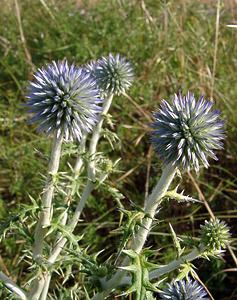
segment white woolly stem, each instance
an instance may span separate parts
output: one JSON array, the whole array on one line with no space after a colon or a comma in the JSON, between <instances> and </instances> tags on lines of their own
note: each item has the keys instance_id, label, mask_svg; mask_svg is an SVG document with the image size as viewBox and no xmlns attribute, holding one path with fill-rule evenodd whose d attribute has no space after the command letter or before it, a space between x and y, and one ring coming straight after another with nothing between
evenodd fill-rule
<instances>
[{"instance_id":1,"label":"white woolly stem","mask_svg":"<svg viewBox=\"0 0 237 300\"><path fill-rule=\"evenodd\" d=\"M40 295L40 300L47 300L48 292L49 287L51 279L51 275L52 274L48 273L45 280L44 285L41 296Z\"/></svg>"},{"instance_id":2,"label":"white woolly stem","mask_svg":"<svg viewBox=\"0 0 237 300\"><path fill-rule=\"evenodd\" d=\"M164 197L172 181L176 172L176 168L172 165L168 165L164 170L161 177L159 181L153 190L151 194L148 199L147 203L144 210L145 214L149 216L149 218L145 218L144 222L141 224L143 225L135 236L132 242L132 246L131 247L135 252L140 253L144 245L150 230L154 217L161 202L163 197Z\"/></svg>"},{"instance_id":3,"label":"white woolly stem","mask_svg":"<svg viewBox=\"0 0 237 300\"><path fill-rule=\"evenodd\" d=\"M33 257L35 260L41 257L43 249L43 243L45 236L47 232L47 227L49 227L51 223L52 207L52 201L54 190L53 176L58 172L59 165L61 152L61 148L63 139L63 136L58 137L55 135L52 148L50 159L48 167L48 175L42 198L42 209L40 213L39 221L38 221L34 237L35 240L33 248Z\"/></svg>"},{"instance_id":4,"label":"white woolly stem","mask_svg":"<svg viewBox=\"0 0 237 300\"><path fill-rule=\"evenodd\" d=\"M48 175L45 188L43 193L42 200L42 211L41 209L39 220L37 224L35 233L34 238L35 241L33 247L33 256L34 260L41 260L42 258L43 246L44 240L46 236L48 231L48 227L49 227L51 223L52 209L52 202L54 191L54 186L53 177L58 171L60 160L62 141L63 143L63 137L61 134L58 138L56 134L55 135L53 142L51 154L49 163L48 168ZM32 287L29 293L29 299L34 300L38 300L40 296L42 289L44 285L44 275L37 277L33 282Z\"/></svg>"},{"instance_id":5,"label":"white woolly stem","mask_svg":"<svg viewBox=\"0 0 237 300\"><path fill-rule=\"evenodd\" d=\"M97 146L100 136L104 120L104 116L107 114L112 102L113 96L114 95L110 95L104 102L102 112L99 120L93 132L90 143L89 153L91 160L88 166L88 170L87 171L88 175L88 179L85 187L76 209L72 218L67 225L69 229L70 227L71 232L74 230L79 220L84 207L85 207L86 202L95 186L94 179L95 181L95 164L94 160ZM56 259L60 254L67 241L68 240L61 235L58 239L56 243L48 260L48 263L51 264L55 263ZM41 287L41 294L44 290L44 295L47 296L50 280L47 275L45 282L45 286ZM76 163L77 168L81 166L81 162L79 157Z\"/></svg>"},{"instance_id":6,"label":"white woolly stem","mask_svg":"<svg viewBox=\"0 0 237 300\"><path fill-rule=\"evenodd\" d=\"M69 222L68 227L72 231L74 230L77 224L83 209L88 198L90 194L94 187L94 184L90 181L88 181L86 186L81 197L75 212L73 216L71 221ZM49 264L53 264L54 263L61 252L67 241L67 239L62 236L58 239L58 240L53 249L48 261Z\"/></svg>"},{"instance_id":7,"label":"white woolly stem","mask_svg":"<svg viewBox=\"0 0 237 300\"><path fill-rule=\"evenodd\" d=\"M0 281L2 281L5 286L13 293L14 293L16 298L18 299L27 300L27 297L25 292L7 276L2 272L0 272Z\"/></svg>"},{"instance_id":8,"label":"white woolly stem","mask_svg":"<svg viewBox=\"0 0 237 300\"><path fill-rule=\"evenodd\" d=\"M32 287L28 294L28 299L31 300L38 300L40 298L42 291L44 287L45 281L45 273L43 273L39 276L37 276L37 277L33 282Z\"/></svg>"},{"instance_id":9,"label":"white woolly stem","mask_svg":"<svg viewBox=\"0 0 237 300\"><path fill-rule=\"evenodd\" d=\"M152 222L156 213L158 207L161 203L162 199L167 191L173 179L176 172L176 168L170 164L165 168L159 181L153 190L151 194L148 199L147 203L144 209L145 214L149 216L145 218L139 230L132 240L131 247L135 252L140 253L145 243L151 228ZM115 274L109 281L102 283L104 291L95 295L92 299L95 300L100 300L105 299L113 289L119 285L126 273L127 272L120 269ZM126 266L130 260L126 257L122 262L122 266Z\"/></svg>"},{"instance_id":10,"label":"white woolly stem","mask_svg":"<svg viewBox=\"0 0 237 300\"><path fill-rule=\"evenodd\" d=\"M74 168L74 178L72 179L76 180L79 176L80 171L83 165L83 160L80 154L77 158ZM74 193L74 191L69 187L66 192L67 196L66 197L65 202L69 207L70 203L70 200ZM81 140L80 145L80 151L82 154L85 150L87 135L88 134L84 134ZM68 211L69 210L65 211L64 215L60 223L62 226L66 225L68 218ZM58 238L62 237L61 236L61 234L59 234Z\"/></svg>"},{"instance_id":11,"label":"white woolly stem","mask_svg":"<svg viewBox=\"0 0 237 300\"><path fill-rule=\"evenodd\" d=\"M196 248L192 250L193 251L188 254L183 256L178 259L171 262L165 266L161 267L150 272L149 276L150 278L150 280L155 279L157 279L163 275L175 270L181 265L187 262L193 261L194 260L200 256L203 253L204 249L203 247L199 247L201 248Z\"/></svg>"},{"instance_id":12,"label":"white woolly stem","mask_svg":"<svg viewBox=\"0 0 237 300\"><path fill-rule=\"evenodd\" d=\"M42 274L41 278L36 278L33 283L33 287L30 292L30 297L34 300L42 299L47 299L48 290L51 278L51 274L47 273L46 274ZM81 156L78 156L77 160L74 167L75 179L78 177L78 174L83 164L83 162ZM81 141L81 150L84 151L85 149L86 135L84 135ZM65 213L62 220L61 221L61 225L65 225L67 221L68 217L68 213L66 211ZM70 197L72 191L68 189L68 197ZM54 150L53 149L52 152L52 156L54 152ZM58 236L61 237L61 235ZM42 247L42 242L41 245Z\"/></svg>"},{"instance_id":13,"label":"white woolly stem","mask_svg":"<svg viewBox=\"0 0 237 300\"><path fill-rule=\"evenodd\" d=\"M101 132L104 119L104 115L107 114L112 102L113 96L114 95L110 95L104 102L103 109L98 123L93 132L92 137L90 142L89 153L91 160L88 166L88 179L79 202L72 218L69 222L68 226L72 231L75 229L87 200L89 197L95 185L93 182L95 179L95 165L94 158L96 151L97 146ZM56 260L67 240L66 238L61 237L57 242L48 261L52 265Z\"/></svg>"}]
</instances>

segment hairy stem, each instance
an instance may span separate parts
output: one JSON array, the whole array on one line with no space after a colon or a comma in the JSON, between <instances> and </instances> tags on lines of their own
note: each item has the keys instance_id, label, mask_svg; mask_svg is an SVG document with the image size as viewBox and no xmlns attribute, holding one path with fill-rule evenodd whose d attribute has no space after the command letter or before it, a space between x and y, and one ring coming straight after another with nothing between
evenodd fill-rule
<instances>
[{"instance_id":1,"label":"hairy stem","mask_svg":"<svg viewBox=\"0 0 237 300\"><path fill-rule=\"evenodd\" d=\"M68 226L71 230L72 231L74 230L78 222L83 209L86 202L91 192L94 187L94 185L92 182L88 181L86 186L81 197L75 212L71 220L70 221ZM49 265L54 263L61 252L62 249L65 245L67 241L67 240L65 237L61 236L58 240L48 260Z\"/></svg>"},{"instance_id":2,"label":"hairy stem","mask_svg":"<svg viewBox=\"0 0 237 300\"><path fill-rule=\"evenodd\" d=\"M74 168L74 180L76 181L79 176L80 171L83 165L83 160L81 156L82 155L78 155ZM75 189L70 187L68 187L66 192L65 203L69 208L71 200L71 199L75 193ZM85 150L87 135L88 134L84 134L81 140L80 145L80 151L82 154ZM62 225L66 225L68 218L68 211L65 211L65 213L60 223ZM60 233L58 238L62 237Z\"/></svg>"},{"instance_id":3,"label":"hairy stem","mask_svg":"<svg viewBox=\"0 0 237 300\"><path fill-rule=\"evenodd\" d=\"M40 300L47 300L48 291L51 279L51 273L48 273L44 282L44 286L40 297Z\"/></svg>"},{"instance_id":4,"label":"hairy stem","mask_svg":"<svg viewBox=\"0 0 237 300\"><path fill-rule=\"evenodd\" d=\"M96 153L96 150L99 139L101 132L105 115L107 114L112 102L113 97L111 94L105 101L103 107L102 113L99 121L93 132L92 137L90 142L89 153L91 160L88 166L88 179L79 202L77 206L73 216L71 220L69 221L68 226L72 231L75 229L87 200L89 197L95 185L94 181L95 179L95 166L94 157ZM57 242L48 261L52 265L56 260L67 240L66 238L61 237Z\"/></svg>"},{"instance_id":5,"label":"hairy stem","mask_svg":"<svg viewBox=\"0 0 237 300\"><path fill-rule=\"evenodd\" d=\"M53 177L58 171L60 159L61 152L61 148L63 139L62 134L58 139L55 134L52 148L51 155L48 167L48 175L42 198L42 209L40 213L39 221L38 221L34 237L35 241L33 248L33 257L36 261L36 259L41 258L43 249L43 242L48 230L47 227L49 227L51 223L52 207L52 201L54 190L54 186Z\"/></svg>"},{"instance_id":6,"label":"hairy stem","mask_svg":"<svg viewBox=\"0 0 237 300\"><path fill-rule=\"evenodd\" d=\"M152 224L154 218L157 210L162 201L162 199L166 193L173 179L176 172L176 168L172 165L168 165L164 170L160 179L149 197L146 205L144 209L145 212L148 217L145 218L140 228L132 240L131 247L135 252L140 253L145 243L150 231ZM118 286L121 282L127 271L118 270L111 279L106 282L102 283L104 291L95 295L92 299L95 300L101 300L106 298L112 290ZM122 266L129 264L129 260L127 257L122 261Z\"/></svg>"},{"instance_id":7,"label":"hairy stem","mask_svg":"<svg viewBox=\"0 0 237 300\"><path fill-rule=\"evenodd\" d=\"M42 208L39 219L37 224L35 233L34 238L35 241L33 247L33 259L37 261L42 261L43 243L48 231L48 227L49 227L51 223L52 209L52 202L54 190L54 186L53 177L58 171L60 161L61 149L63 138L63 136L57 137L55 133L55 136L53 142L51 154L49 163L48 168L48 175L45 188L42 197ZM32 286L28 295L29 299L34 300L38 300L42 291L44 284L45 278L45 274L42 274L42 276L37 276L35 280L33 281Z\"/></svg>"},{"instance_id":8,"label":"hairy stem","mask_svg":"<svg viewBox=\"0 0 237 300\"><path fill-rule=\"evenodd\" d=\"M104 120L104 117L108 112L112 102L113 96L114 95L110 95L104 102L102 112L99 120L94 130L91 138L89 150L89 154L91 159L90 164L89 162L87 171L88 175L88 179L79 202L72 218L67 224L68 228L72 231L74 230L80 218L83 209L84 209L86 202L95 186L95 164L94 160L96 152L97 146L101 133ZM56 261L67 241L68 240L61 235L57 240L55 245L48 260L48 264L52 264ZM45 284L41 289L42 296L41 296L40 300L45 300L47 296L48 290L50 284L50 280L49 275L46 275ZM76 163L75 168L81 167L81 161L79 157Z\"/></svg>"},{"instance_id":9,"label":"hairy stem","mask_svg":"<svg viewBox=\"0 0 237 300\"><path fill-rule=\"evenodd\" d=\"M146 215L150 216L144 219L143 225L139 230L138 232L133 239L131 248L135 251L135 252L140 253L144 245L150 231L152 223L158 208L170 185L173 179L176 172L176 168L171 165L168 165L164 170L161 177L159 181L153 190L150 196L144 209Z\"/></svg>"},{"instance_id":10,"label":"hairy stem","mask_svg":"<svg viewBox=\"0 0 237 300\"><path fill-rule=\"evenodd\" d=\"M27 300L27 297L25 292L19 287L7 276L2 272L0 272L0 281L2 281L5 286L13 293L14 293L17 299Z\"/></svg>"},{"instance_id":11,"label":"hairy stem","mask_svg":"<svg viewBox=\"0 0 237 300\"><path fill-rule=\"evenodd\" d=\"M149 276L151 280L153 279L157 279L161 276L170 272L176 269L186 262L190 262L198 258L203 252L204 248L202 247L198 248L196 248L192 250L189 254L183 256L178 259L171 262L165 266L161 267L150 272Z\"/></svg>"}]
</instances>

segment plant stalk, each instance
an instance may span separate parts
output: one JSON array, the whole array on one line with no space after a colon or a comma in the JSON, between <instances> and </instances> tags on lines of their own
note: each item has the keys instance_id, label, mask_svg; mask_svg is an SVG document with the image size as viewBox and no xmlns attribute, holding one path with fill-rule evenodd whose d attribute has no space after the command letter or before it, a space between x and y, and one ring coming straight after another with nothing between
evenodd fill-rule
<instances>
[{"instance_id":1,"label":"plant stalk","mask_svg":"<svg viewBox=\"0 0 237 300\"><path fill-rule=\"evenodd\" d=\"M111 93L104 102L102 112L99 120L93 132L90 143L89 150L89 155L91 160L87 167L88 179L86 185L83 191L82 195L71 220L70 219L67 225L69 229L73 232L80 218L83 209L84 209L86 202L95 186L95 160L94 162L98 142L100 137L104 120L104 117L108 112L113 100L113 96ZM60 254L67 241L67 239L61 235L56 242L56 243L48 260L48 263L51 264L55 263L56 259ZM49 275L46 275L45 282L45 286L40 289L43 294L39 300L45 300L47 296L50 283L50 278L48 279ZM79 166L80 164L80 158L79 160ZM78 165L78 159L76 163Z\"/></svg>"},{"instance_id":2,"label":"plant stalk","mask_svg":"<svg viewBox=\"0 0 237 300\"><path fill-rule=\"evenodd\" d=\"M99 121L93 132L89 148L89 155L91 159L90 163L88 165L88 169L87 171L88 175L88 179L79 202L77 206L73 216L71 220L69 221L68 226L72 231L75 229L87 200L89 197L95 185L94 180L95 182L95 166L94 155L95 157L97 147L101 132L104 120L104 117L108 112L112 102L113 96L114 95L110 95L104 102L103 108L100 117ZM62 236L57 242L53 250L51 255L48 260L49 263L52 264L55 262L62 249L66 243L67 239Z\"/></svg>"},{"instance_id":3,"label":"plant stalk","mask_svg":"<svg viewBox=\"0 0 237 300\"><path fill-rule=\"evenodd\" d=\"M18 299L27 300L27 297L25 292L19 287L7 276L2 272L0 272L0 281L2 281L5 286L13 293L14 293L17 298Z\"/></svg>"},{"instance_id":4,"label":"plant stalk","mask_svg":"<svg viewBox=\"0 0 237 300\"><path fill-rule=\"evenodd\" d=\"M42 209L40 213L39 221L38 221L34 237L35 240L33 248L33 258L36 260L41 258L43 249L43 242L48 230L47 227L49 227L51 223L52 207L52 201L54 190L54 186L53 177L58 171L60 159L62 142L63 140L62 134L59 138L55 135L53 142L51 154L49 163L48 168L48 174L47 179L42 198Z\"/></svg>"},{"instance_id":5,"label":"plant stalk","mask_svg":"<svg viewBox=\"0 0 237 300\"><path fill-rule=\"evenodd\" d=\"M144 211L147 216L144 220L141 227L135 235L131 243L131 247L135 252L140 253L145 243L150 231L152 224L154 218L158 208L162 201L175 175L176 171L176 167L175 167L170 164L164 169L160 179L149 197L146 205ZM120 269L115 273L111 279L106 282L102 283L104 291L95 295L91 300L101 300L106 298L112 290L118 286L123 279L126 273L126 271ZM122 266L126 266L129 262L129 258L127 257L122 261Z\"/></svg>"},{"instance_id":6,"label":"plant stalk","mask_svg":"<svg viewBox=\"0 0 237 300\"><path fill-rule=\"evenodd\" d=\"M74 168L74 180L78 180L77 179L79 176L80 171L83 165L83 160L81 156L82 155L78 155ZM71 200L71 199L74 195L75 191L70 187L68 187L66 192L65 203L69 208ZM81 140L80 145L80 149L82 153L85 151L86 142L87 136L87 134L84 134ZM65 211L65 213L60 223L62 226L66 225L68 218L68 211ZM57 238L61 238L61 234L59 234Z\"/></svg>"},{"instance_id":7,"label":"plant stalk","mask_svg":"<svg viewBox=\"0 0 237 300\"><path fill-rule=\"evenodd\" d=\"M44 240L46 236L48 231L48 227L49 227L51 223L52 209L52 202L54 191L54 185L53 178L58 171L60 160L62 141L63 143L63 135L58 136L55 134L53 142L51 154L49 163L48 168L48 172L46 184L42 197L42 208L39 219L37 224L35 233L34 238L35 241L33 247L33 260L41 262L42 258L43 246ZM29 300L38 300L42 291L44 285L45 279L45 274L42 274L42 276L37 276L37 278L33 281L32 286L28 294Z\"/></svg>"},{"instance_id":8,"label":"plant stalk","mask_svg":"<svg viewBox=\"0 0 237 300\"><path fill-rule=\"evenodd\" d=\"M181 265L187 262L190 262L196 259L203 253L204 249L201 245L199 248L194 248L191 252L186 255L183 256L178 259L171 262L165 266L161 267L150 272L149 276L150 280L157 279L163 275L168 273L176 269Z\"/></svg>"}]
</instances>

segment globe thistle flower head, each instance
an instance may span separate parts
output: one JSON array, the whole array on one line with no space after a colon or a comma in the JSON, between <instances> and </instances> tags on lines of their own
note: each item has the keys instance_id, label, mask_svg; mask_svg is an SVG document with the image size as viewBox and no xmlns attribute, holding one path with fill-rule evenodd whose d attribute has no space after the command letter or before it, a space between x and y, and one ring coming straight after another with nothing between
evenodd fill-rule
<instances>
[{"instance_id":1,"label":"globe thistle flower head","mask_svg":"<svg viewBox=\"0 0 237 300\"><path fill-rule=\"evenodd\" d=\"M38 70L34 76L34 81L30 82L27 95L28 101L26 105L29 107L29 112L34 114L30 121L31 122L39 122L38 130L46 132L47 134L56 133L58 137L62 134L65 140L77 139L79 142L83 134L90 132L98 120L98 116L102 109L100 105L102 101L99 94L95 81L91 78L90 74L81 68L77 67L73 64L69 66L66 60L61 62L53 62Z\"/></svg>"},{"instance_id":2,"label":"globe thistle flower head","mask_svg":"<svg viewBox=\"0 0 237 300\"><path fill-rule=\"evenodd\" d=\"M95 72L95 69L97 65L97 62L95 60L91 60L90 62L84 65L84 70L92 75L90 76L94 78L94 80L96 80L94 72Z\"/></svg>"},{"instance_id":3,"label":"globe thistle flower head","mask_svg":"<svg viewBox=\"0 0 237 300\"><path fill-rule=\"evenodd\" d=\"M215 150L223 148L223 143L221 142L224 137L223 122L219 118L220 112L216 110L211 110L213 103L204 99L202 96L197 101L192 93L188 92L186 96L182 96L181 94L175 95L171 105L165 100L162 101L160 110L154 113L155 120L152 126L154 130L152 134L152 142L158 154L165 163L170 163L184 170L194 169L198 172L200 165L204 165L206 168L209 166L208 157L218 160L214 152Z\"/></svg>"},{"instance_id":4,"label":"globe thistle flower head","mask_svg":"<svg viewBox=\"0 0 237 300\"><path fill-rule=\"evenodd\" d=\"M229 229L229 228L225 222L218 219L213 220L212 218L210 221L205 220L205 224L200 226L201 234L201 243L206 247L207 251L211 253L222 252L223 251L221 250L226 248L230 241L231 235Z\"/></svg>"},{"instance_id":5,"label":"globe thistle flower head","mask_svg":"<svg viewBox=\"0 0 237 300\"><path fill-rule=\"evenodd\" d=\"M108 95L111 94L118 95L125 92L131 86L134 76L133 69L130 63L123 57L118 54L114 56L110 53L108 57L103 57L97 61L89 63L87 66L88 71L91 72L92 77L95 79L102 94Z\"/></svg>"},{"instance_id":6,"label":"globe thistle flower head","mask_svg":"<svg viewBox=\"0 0 237 300\"><path fill-rule=\"evenodd\" d=\"M161 299L172 300L209 300L209 298L205 296L207 295L203 287L196 282L197 281L193 281L190 279L186 280L174 281L172 284L168 284L166 289L160 294L161 298Z\"/></svg>"}]
</instances>

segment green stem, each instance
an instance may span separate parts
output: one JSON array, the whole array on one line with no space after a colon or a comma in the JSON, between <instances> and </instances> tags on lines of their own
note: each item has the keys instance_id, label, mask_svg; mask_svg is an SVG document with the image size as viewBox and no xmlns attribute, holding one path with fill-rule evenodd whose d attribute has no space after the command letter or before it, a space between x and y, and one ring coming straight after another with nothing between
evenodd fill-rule
<instances>
[{"instance_id":1,"label":"green stem","mask_svg":"<svg viewBox=\"0 0 237 300\"><path fill-rule=\"evenodd\" d=\"M131 247L135 252L140 253L145 243L150 231L153 220L157 211L158 206L161 204L162 200L170 185L173 179L176 172L176 168L170 164L165 168L159 181L153 190L151 194L148 199L147 203L144 209L145 213L149 216L145 218L139 230L132 240ZM127 272L120 269L115 273L111 279L106 282L102 283L104 291L95 295L92 299L95 300L101 300L106 298L113 289L114 289L119 285L126 273ZM122 263L122 266L126 266L129 262L129 260L126 256Z\"/></svg>"}]
</instances>

